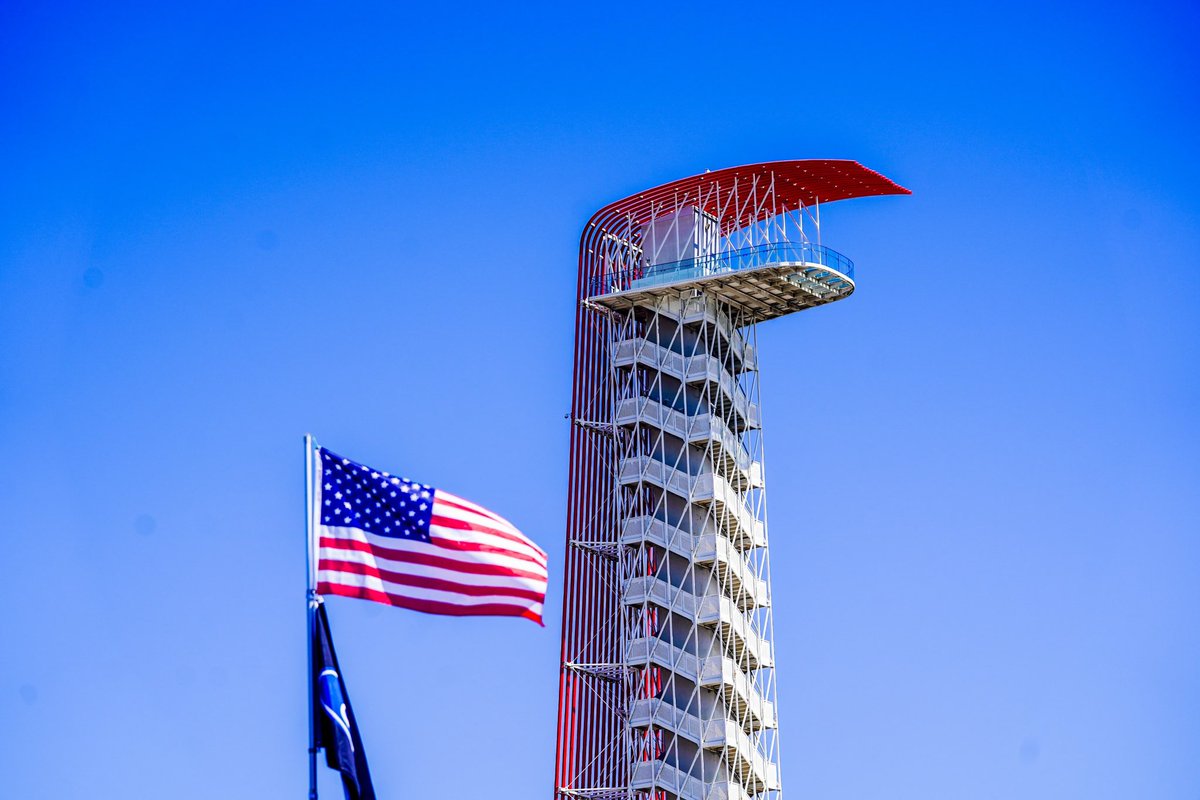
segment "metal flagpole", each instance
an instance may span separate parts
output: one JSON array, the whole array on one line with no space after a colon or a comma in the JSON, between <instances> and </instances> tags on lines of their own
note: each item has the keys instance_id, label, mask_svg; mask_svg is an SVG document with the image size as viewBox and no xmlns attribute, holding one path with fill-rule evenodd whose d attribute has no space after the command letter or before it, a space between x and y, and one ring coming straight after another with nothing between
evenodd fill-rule
<instances>
[{"instance_id":1,"label":"metal flagpole","mask_svg":"<svg viewBox=\"0 0 1200 800\"><path fill-rule=\"evenodd\" d=\"M305 465L306 575L307 587L306 591L307 641L308 661L306 669L307 676L306 681L308 687L309 755L309 800L317 800L317 759L316 736L314 713L313 650L313 637L315 630L316 589L314 549L314 442L311 434L304 434L305 452Z\"/></svg>"}]
</instances>

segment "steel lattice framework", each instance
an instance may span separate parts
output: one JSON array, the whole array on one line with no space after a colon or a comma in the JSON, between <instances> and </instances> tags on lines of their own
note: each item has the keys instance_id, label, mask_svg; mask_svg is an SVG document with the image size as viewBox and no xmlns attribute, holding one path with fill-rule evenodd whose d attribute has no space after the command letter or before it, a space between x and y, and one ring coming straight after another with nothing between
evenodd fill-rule
<instances>
[{"instance_id":1,"label":"steel lattice framework","mask_svg":"<svg viewBox=\"0 0 1200 800\"><path fill-rule=\"evenodd\" d=\"M728 800L781 795L757 348L757 322L848 297L854 290L852 263L820 242L820 203L908 191L853 161L785 161L727 169L677 181L610 204L591 218L581 238L576 328L563 627L555 786L556 798Z\"/></svg>"}]
</instances>

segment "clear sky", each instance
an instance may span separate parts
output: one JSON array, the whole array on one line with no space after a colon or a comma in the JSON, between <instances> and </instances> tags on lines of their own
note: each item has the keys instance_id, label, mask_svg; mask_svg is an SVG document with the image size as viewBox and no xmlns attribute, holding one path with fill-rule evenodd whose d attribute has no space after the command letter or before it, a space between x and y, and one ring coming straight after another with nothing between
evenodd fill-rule
<instances>
[{"instance_id":1,"label":"clear sky","mask_svg":"<svg viewBox=\"0 0 1200 800\"><path fill-rule=\"evenodd\" d=\"M504 513L562 563L573 302L578 232L595 208L640 189L702 171L765 159L854 158L913 189L913 197L858 200L823 208L824 241L856 260L859 289L850 301L765 324L761 330L784 791L795 800L1196 798L1200 792L1200 307L1200 14L1195 3L989 4L420 4L349 9L335 3L65 4L10 1L0 6L0 489L5 515L0 627L0 798L298 798L306 793L302 445L305 430L344 455L454 491ZM547 624L429 617L354 600L330 599L331 621L381 797L550 798L562 582L553 571ZM322 797L339 797L335 775L322 772Z\"/></svg>"}]
</instances>

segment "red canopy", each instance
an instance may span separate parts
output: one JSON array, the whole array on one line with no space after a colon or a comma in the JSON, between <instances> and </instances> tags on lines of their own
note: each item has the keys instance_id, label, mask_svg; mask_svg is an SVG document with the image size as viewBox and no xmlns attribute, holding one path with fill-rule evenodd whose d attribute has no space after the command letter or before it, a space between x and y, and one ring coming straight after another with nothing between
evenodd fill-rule
<instances>
[{"instance_id":1,"label":"red canopy","mask_svg":"<svg viewBox=\"0 0 1200 800\"><path fill-rule=\"evenodd\" d=\"M823 160L817 159L768 162L718 170L674 181L609 204L594 215L587 226L607 229L615 223L641 225L675 205L695 205L713 216L719 216L722 231L731 230L768 216L772 208L760 208L755 216L751 204L723 202L736 185L741 196L749 197L758 178L757 192L760 196L769 190L773 173L775 197L773 205L781 210L783 205L790 209L858 197L912 193L888 178L852 160Z\"/></svg>"}]
</instances>

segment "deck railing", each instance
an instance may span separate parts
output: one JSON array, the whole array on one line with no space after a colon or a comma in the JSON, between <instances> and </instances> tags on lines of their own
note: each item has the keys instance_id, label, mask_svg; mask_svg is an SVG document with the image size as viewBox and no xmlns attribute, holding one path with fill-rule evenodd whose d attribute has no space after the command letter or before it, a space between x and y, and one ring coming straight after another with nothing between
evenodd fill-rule
<instances>
[{"instance_id":1,"label":"deck railing","mask_svg":"<svg viewBox=\"0 0 1200 800\"><path fill-rule=\"evenodd\" d=\"M777 242L649 266L640 266L612 272L591 281L589 297L630 290L644 289L687 280L754 269L781 263L814 264L826 267L852 280L854 272L853 262L842 254L825 246L807 243Z\"/></svg>"}]
</instances>

